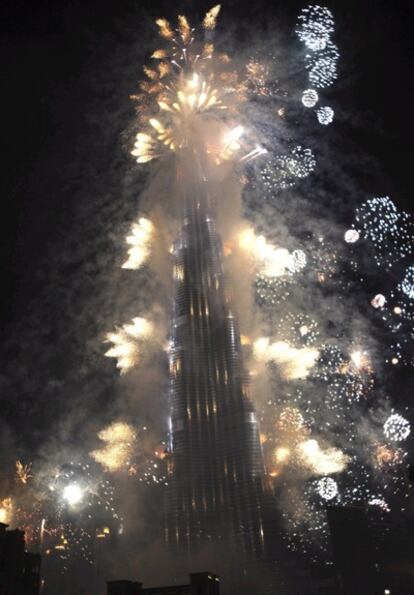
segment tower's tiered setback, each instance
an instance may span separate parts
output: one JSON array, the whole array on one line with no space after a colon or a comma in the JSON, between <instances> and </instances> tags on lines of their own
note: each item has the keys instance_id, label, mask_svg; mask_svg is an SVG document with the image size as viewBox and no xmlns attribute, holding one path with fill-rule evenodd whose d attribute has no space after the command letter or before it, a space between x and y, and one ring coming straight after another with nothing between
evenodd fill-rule
<instances>
[{"instance_id":1,"label":"tower's tiered setback","mask_svg":"<svg viewBox=\"0 0 414 595\"><path fill-rule=\"evenodd\" d=\"M166 539L170 544L182 552L195 553L207 543L218 544L227 540L236 541L248 558L252 555L261 558L264 552L262 491L264 468L255 409L249 394L249 377L245 370L238 326L225 284L221 241L214 224L214 212L208 194L206 182L198 181L188 187L184 203L184 217L181 232L174 246L174 273L175 294L173 308L170 362L171 442L171 473L167 507Z\"/></svg>"}]
</instances>

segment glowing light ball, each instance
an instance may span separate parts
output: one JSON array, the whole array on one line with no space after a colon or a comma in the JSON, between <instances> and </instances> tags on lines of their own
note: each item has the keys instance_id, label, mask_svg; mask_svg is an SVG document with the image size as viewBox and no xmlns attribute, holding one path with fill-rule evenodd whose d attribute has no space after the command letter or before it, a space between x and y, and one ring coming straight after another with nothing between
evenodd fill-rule
<instances>
[{"instance_id":1,"label":"glowing light ball","mask_svg":"<svg viewBox=\"0 0 414 595\"><path fill-rule=\"evenodd\" d=\"M318 122L322 125L328 125L333 122L334 115L334 111L331 107L327 106L324 106L319 108L316 113L317 115Z\"/></svg>"},{"instance_id":2,"label":"glowing light ball","mask_svg":"<svg viewBox=\"0 0 414 595\"><path fill-rule=\"evenodd\" d=\"M409 421L399 414L393 414L388 417L383 427L385 436L389 439L396 442L404 440L410 435L411 429Z\"/></svg>"},{"instance_id":3,"label":"glowing light ball","mask_svg":"<svg viewBox=\"0 0 414 595\"><path fill-rule=\"evenodd\" d=\"M371 301L371 305L376 309L383 308L386 302L386 300L385 296L381 294L377 294Z\"/></svg>"},{"instance_id":4,"label":"glowing light ball","mask_svg":"<svg viewBox=\"0 0 414 595\"><path fill-rule=\"evenodd\" d=\"M331 500L338 495L338 486L335 480L329 477L322 477L317 483L317 491L322 498L326 500Z\"/></svg>"},{"instance_id":5,"label":"glowing light ball","mask_svg":"<svg viewBox=\"0 0 414 595\"><path fill-rule=\"evenodd\" d=\"M77 484L73 483L74 484L69 484L64 488L63 493L63 498L70 506L74 506L78 504L82 501L83 497L83 492L81 488Z\"/></svg>"},{"instance_id":6,"label":"glowing light ball","mask_svg":"<svg viewBox=\"0 0 414 595\"><path fill-rule=\"evenodd\" d=\"M310 108L315 106L318 101L319 97L317 91L312 89L308 89L303 92L302 97L302 102L305 107Z\"/></svg>"},{"instance_id":7,"label":"glowing light ball","mask_svg":"<svg viewBox=\"0 0 414 595\"><path fill-rule=\"evenodd\" d=\"M344 235L344 238L347 243L354 243L358 241L360 236L357 230L353 229L350 229L346 231Z\"/></svg>"}]
</instances>

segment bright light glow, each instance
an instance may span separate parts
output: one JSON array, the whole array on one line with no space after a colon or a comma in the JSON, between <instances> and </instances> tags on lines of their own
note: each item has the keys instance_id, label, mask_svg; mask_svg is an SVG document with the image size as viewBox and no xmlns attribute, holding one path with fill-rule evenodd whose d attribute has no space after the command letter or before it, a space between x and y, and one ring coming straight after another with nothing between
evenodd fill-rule
<instances>
[{"instance_id":1,"label":"bright light glow","mask_svg":"<svg viewBox=\"0 0 414 595\"><path fill-rule=\"evenodd\" d=\"M253 347L254 356L258 361L267 362L273 361L278 365L280 373L284 378L290 380L304 378L308 376L317 359L319 354L318 350L306 347L300 348L294 348L287 343L282 341L271 343L269 338L263 337L255 341Z\"/></svg>"},{"instance_id":2,"label":"bright light glow","mask_svg":"<svg viewBox=\"0 0 414 595\"><path fill-rule=\"evenodd\" d=\"M349 457L340 450L332 447L324 449L321 448L316 439L311 439L300 443L297 448L297 453L302 464L311 471L319 475L326 475L343 471L346 467L349 461Z\"/></svg>"},{"instance_id":3,"label":"bright light glow","mask_svg":"<svg viewBox=\"0 0 414 595\"><path fill-rule=\"evenodd\" d=\"M379 309L383 308L386 302L386 300L385 296L381 294L378 294L374 296L375 297L371 300L371 304L374 308Z\"/></svg>"},{"instance_id":4,"label":"bright light glow","mask_svg":"<svg viewBox=\"0 0 414 595\"><path fill-rule=\"evenodd\" d=\"M124 422L116 422L101 430L97 435L99 439L105 443L104 447L93 451L89 454L94 460L102 465L107 471L114 472L126 467L130 467L131 459L136 441L136 436L134 428L130 425Z\"/></svg>"},{"instance_id":5,"label":"bright light glow","mask_svg":"<svg viewBox=\"0 0 414 595\"><path fill-rule=\"evenodd\" d=\"M385 436L389 439L396 442L405 440L409 436L411 429L409 421L399 414L395 413L390 415L384 424L383 428Z\"/></svg>"},{"instance_id":6,"label":"bright light glow","mask_svg":"<svg viewBox=\"0 0 414 595\"><path fill-rule=\"evenodd\" d=\"M71 506L75 506L81 502L83 498L83 492L79 485L75 483L71 483L64 487L63 492L63 499Z\"/></svg>"},{"instance_id":7,"label":"bright light glow","mask_svg":"<svg viewBox=\"0 0 414 595\"><path fill-rule=\"evenodd\" d=\"M354 243L358 241L359 239L359 234L357 230L353 229L350 229L346 231L344 235L344 238L347 243Z\"/></svg>"},{"instance_id":8,"label":"bright light glow","mask_svg":"<svg viewBox=\"0 0 414 595\"><path fill-rule=\"evenodd\" d=\"M328 8L317 5L310 5L302 10L298 18L296 33L298 37L310 50L315 51L323 50L330 38L331 33L334 31L334 22L332 13Z\"/></svg>"},{"instance_id":9,"label":"bright light glow","mask_svg":"<svg viewBox=\"0 0 414 595\"><path fill-rule=\"evenodd\" d=\"M331 500L338 495L338 486L335 480L329 477L322 477L317 483L317 490L320 496L325 500Z\"/></svg>"},{"instance_id":10,"label":"bright light glow","mask_svg":"<svg viewBox=\"0 0 414 595\"><path fill-rule=\"evenodd\" d=\"M289 448L287 447L278 447L277 449L276 447L274 454L276 462L281 463L285 463L289 460L291 452Z\"/></svg>"},{"instance_id":11,"label":"bright light glow","mask_svg":"<svg viewBox=\"0 0 414 595\"><path fill-rule=\"evenodd\" d=\"M303 90L302 98L302 102L305 107L310 108L315 106L319 99L319 97L317 91L313 89L308 89L304 91Z\"/></svg>"},{"instance_id":12,"label":"bright light glow","mask_svg":"<svg viewBox=\"0 0 414 595\"><path fill-rule=\"evenodd\" d=\"M316 113L317 115L318 122L323 125L328 125L333 122L334 115L334 111L331 107L327 106L324 106L319 108Z\"/></svg>"},{"instance_id":13,"label":"bright light glow","mask_svg":"<svg viewBox=\"0 0 414 595\"><path fill-rule=\"evenodd\" d=\"M278 277L283 275L296 273L306 266L306 256L304 252L300 250L296 250L291 252L284 248L278 248L268 243L263 235L256 236L253 229L249 228L240 233L238 242L240 247L244 250L250 253L253 258L258 260L261 265L261 270L262 274L268 277Z\"/></svg>"},{"instance_id":14,"label":"bright light glow","mask_svg":"<svg viewBox=\"0 0 414 595\"><path fill-rule=\"evenodd\" d=\"M12 520L13 507L13 503L12 499L9 497L4 499L0 500L0 522L6 524L10 524Z\"/></svg>"},{"instance_id":15,"label":"bright light glow","mask_svg":"<svg viewBox=\"0 0 414 595\"><path fill-rule=\"evenodd\" d=\"M130 246L128 249L128 259L122 264L122 268L127 269L135 270L141 267L149 257L150 253L150 244L154 234L154 227L150 220L142 217L137 221L139 222L132 225L130 236L127 236L126 241Z\"/></svg>"},{"instance_id":16,"label":"bright light glow","mask_svg":"<svg viewBox=\"0 0 414 595\"><path fill-rule=\"evenodd\" d=\"M414 300L414 264L406 270L404 278L398 286L398 289L404 293L410 300Z\"/></svg>"},{"instance_id":17,"label":"bright light glow","mask_svg":"<svg viewBox=\"0 0 414 595\"><path fill-rule=\"evenodd\" d=\"M132 324L128 324L124 325L115 332L106 334L106 341L113 343L113 347L105 353L105 357L112 357L117 359L117 366L120 370L121 374L126 372L137 364L139 359L141 343L149 338L153 331L153 325L145 319L140 317L137 317L132 320Z\"/></svg>"}]
</instances>

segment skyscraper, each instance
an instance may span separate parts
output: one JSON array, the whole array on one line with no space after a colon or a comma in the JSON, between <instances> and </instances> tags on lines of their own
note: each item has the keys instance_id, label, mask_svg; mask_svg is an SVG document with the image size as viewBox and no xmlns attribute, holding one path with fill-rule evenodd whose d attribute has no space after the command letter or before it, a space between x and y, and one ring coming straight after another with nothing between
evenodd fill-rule
<instances>
[{"instance_id":1,"label":"skyscraper","mask_svg":"<svg viewBox=\"0 0 414 595\"><path fill-rule=\"evenodd\" d=\"M173 307L170 360L171 446L171 478L167 501L166 536L168 543L180 551L196 552L207 543L218 544L227 540L237 542L247 558L263 557L264 550L262 485L264 469L255 409L249 393L249 376L244 366L239 330L223 271L222 245L214 222L214 207L209 195L209 185L195 163L193 174L186 173L183 203L183 224L173 251L174 300Z\"/></svg>"}]
</instances>

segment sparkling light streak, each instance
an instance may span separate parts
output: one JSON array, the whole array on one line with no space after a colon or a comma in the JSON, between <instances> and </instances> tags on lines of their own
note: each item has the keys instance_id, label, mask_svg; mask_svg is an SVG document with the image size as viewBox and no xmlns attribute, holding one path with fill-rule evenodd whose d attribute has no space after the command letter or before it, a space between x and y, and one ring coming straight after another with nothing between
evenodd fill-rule
<instances>
[{"instance_id":1,"label":"sparkling light streak","mask_svg":"<svg viewBox=\"0 0 414 595\"><path fill-rule=\"evenodd\" d=\"M130 246L128 249L128 259L122 264L122 268L127 269L135 270L141 267L149 257L150 253L150 246L154 231L154 227L150 220L142 217L137 221L139 222L132 225L130 236L127 236L126 241Z\"/></svg>"},{"instance_id":2,"label":"sparkling light streak","mask_svg":"<svg viewBox=\"0 0 414 595\"><path fill-rule=\"evenodd\" d=\"M90 455L94 460L102 465L107 471L114 472L131 465L131 461L135 445L137 439L134 428L130 425L124 422L115 422L98 432L98 438L105 443L105 447L91 451Z\"/></svg>"},{"instance_id":3,"label":"sparkling light streak","mask_svg":"<svg viewBox=\"0 0 414 595\"><path fill-rule=\"evenodd\" d=\"M108 333L105 341L113 343L113 347L106 352L105 357L117 358L117 366L120 370L121 374L126 372L132 368L138 363L141 350L141 344L150 337L153 331L153 325L145 319L140 317L137 317L132 320L132 324L128 324L124 325L115 332Z\"/></svg>"}]
</instances>

